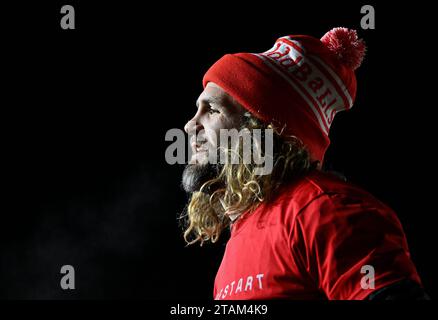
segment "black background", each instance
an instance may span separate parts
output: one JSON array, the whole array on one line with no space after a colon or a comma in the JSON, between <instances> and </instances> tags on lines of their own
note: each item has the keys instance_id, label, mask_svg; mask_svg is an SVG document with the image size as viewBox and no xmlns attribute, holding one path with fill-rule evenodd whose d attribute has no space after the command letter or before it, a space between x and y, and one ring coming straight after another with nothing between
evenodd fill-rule
<instances>
[{"instance_id":1,"label":"black background","mask_svg":"<svg viewBox=\"0 0 438 320\"><path fill-rule=\"evenodd\" d=\"M1 6L2 60L2 175L0 285L0 299L96 299L119 298L155 299L211 299L214 277L222 256L226 237L215 245L185 247L177 218L184 208L187 198L179 185L183 165L167 165L163 156L168 143L163 140L169 128L182 128L195 110L195 100L202 90L201 79L207 68L225 53L240 52L261 52L269 49L278 37L289 34L308 34L320 37L333 27L342 26L357 29L368 45L367 55L358 73L358 92L355 106L351 112L338 115L332 128L332 142L327 158L331 168L341 171L353 182L362 186L395 209L405 229L413 258L425 287L432 297L436 296L435 255L436 141L434 114L436 90L433 23L432 10L418 2L407 4L339 3L291 2L190 2L143 4L132 2L72 1L60 3L19 3ZM60 267L67 264L74 265L76 273L76 290L64 291L60 288ZM376 11L376 30L360 30L361 6L365 4L373 4ZM76 12L76 30L60 29L60 9L63 4L72 4Z\"/></svg>"}]
</instances>

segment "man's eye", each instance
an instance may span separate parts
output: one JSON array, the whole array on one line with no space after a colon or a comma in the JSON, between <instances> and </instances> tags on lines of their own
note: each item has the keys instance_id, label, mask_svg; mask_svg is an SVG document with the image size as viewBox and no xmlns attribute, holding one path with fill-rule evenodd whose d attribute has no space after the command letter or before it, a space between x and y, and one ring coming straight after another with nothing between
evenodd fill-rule
<instances>
[{"instance_id":1,"label":"man's eye","mask_svg":"<svg viewBox=\"0 0 438 320\"><path fill-rule=\"evenodd\" d=\"M209 114L220 113L220 111L212 108L210 107L208 110L208 112Z\"/></svg>"}]
</instances>

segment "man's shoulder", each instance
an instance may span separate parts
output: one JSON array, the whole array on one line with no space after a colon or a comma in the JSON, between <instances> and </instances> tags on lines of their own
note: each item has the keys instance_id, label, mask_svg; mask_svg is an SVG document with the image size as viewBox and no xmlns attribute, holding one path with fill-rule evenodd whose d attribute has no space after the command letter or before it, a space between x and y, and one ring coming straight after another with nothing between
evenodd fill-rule
<instances>
[{"instance_id":1,"label":"man's shoulder","mask_svg":"<svg viewBox=\"0 0 438 320\"><path fill-rule=\"evenodd\" d=\"M282 219L283 223L291 227L295 224L296 219L300 216L311 224L318 223L323 220L331 219L335 217L352 219L350 218L354 215L362 217L365 212L370 219L376 216L383 216L386 220L396 221L394 213L391 208L360 187L343 179L339 176L332 173L315 170L281 187L273 201L265 206L268 211L277 213L270 216Z\"/></svg>"},{"instance_id":2,"label":"man's shoulder","mask_svg":"<svg viewBox=\"0 0 438 320\"><path fill-rule=\"evenodd\" d=\"M300 209L313 201L324 196L329 196L337 194L354 197L373 197L368 192L356 185L347 181L342 177L335 173L318 170L314 170L286 184L279 190L279 192L275 202L280 203L288 202L294 205L295 209Z\"/></svg>"},{"instance_id":3,"label":"man's shoulder","mask_svg":"<svg viewBox=\"0 0 438 320\"><path fill-rule=\"evenodd\" d=\"M360 221L364 221L364 219L373 223L376 221L392 221L396 224L398 224L393 211L388 206L360 187L343 179L338 175L328 172L319 171L315 170L280 187L275 197L270 201L265 203L260 208L260 212L265 213L259 216L268 219L272 219L272 226L278 222L282 225L286 226L286 230L292 230L298 218L304 224L314 226L321 224L324 225L323 221L331 221L331 219L339 219L338 223L343 220Z\"/></svg>"}]
</instances>

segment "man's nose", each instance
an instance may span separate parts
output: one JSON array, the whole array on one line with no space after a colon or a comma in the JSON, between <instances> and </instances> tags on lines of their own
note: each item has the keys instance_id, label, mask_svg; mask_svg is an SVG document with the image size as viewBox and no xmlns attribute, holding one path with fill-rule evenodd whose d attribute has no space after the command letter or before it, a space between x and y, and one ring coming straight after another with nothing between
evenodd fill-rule
<instances>
[{"instance_id":1,"label":"man's nose","mask_svg":"<svg viewBox=\"0 0 438 320\"><path fill-rule=\"evenodd\" d=\"M189 120L184 127L185 132L188 134L195 134L199 132L202 128L202 125L193 118L194 119Z\"/></svg>"}]
</instances>

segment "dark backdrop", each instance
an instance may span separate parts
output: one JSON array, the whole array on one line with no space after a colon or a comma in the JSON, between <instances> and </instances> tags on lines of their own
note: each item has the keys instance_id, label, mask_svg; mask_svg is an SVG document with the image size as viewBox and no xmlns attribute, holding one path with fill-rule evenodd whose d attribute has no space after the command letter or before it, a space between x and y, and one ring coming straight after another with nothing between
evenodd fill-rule
<instances>
[{"instance_id":1,"label":"dark backdrop","mask_svg":"<svg viewBox=\"0 0 438 320\"><path fill-rule=\"evenodd\" d=\"M177 218L184 208L187 198L179 185L183 166L166 164L163 152L169 144L163 138L169 128L181 128L195 111L195 100L202 90L201 77L208 67L226 52L261 52L269 49L279 36L290 34L309 34L320 37L332 27L343 26L357 29L369 47L365 61L357 73L359 83L356 104L351 112L338 115L332 130L332 143L327 156L330 167L344 173L351 181L364 187L396 210L404 226L414 261L429 293L434 296L437 287L434 275L435 234L435 127L433 112L436 104L433 54L431 44L435 36L426 34L433 24L428 8L420 4L376 4L376 30L360 30L361 6L368 3L330 4L286 2L232 2L198 3L186 2L143 5L121 1L110 4L104 1L70 2L76 9L76 30L63 31L59 26L61 3L19 4L1 7L2 25L2 177L0 277L0 299L71 299L82 298L211 299L213 281L223 253L226 236L216 245L185 247ZM74 265L76 273L76 290L64 292L59 286L61 265Z\"/></svg>"}]
</instances>

